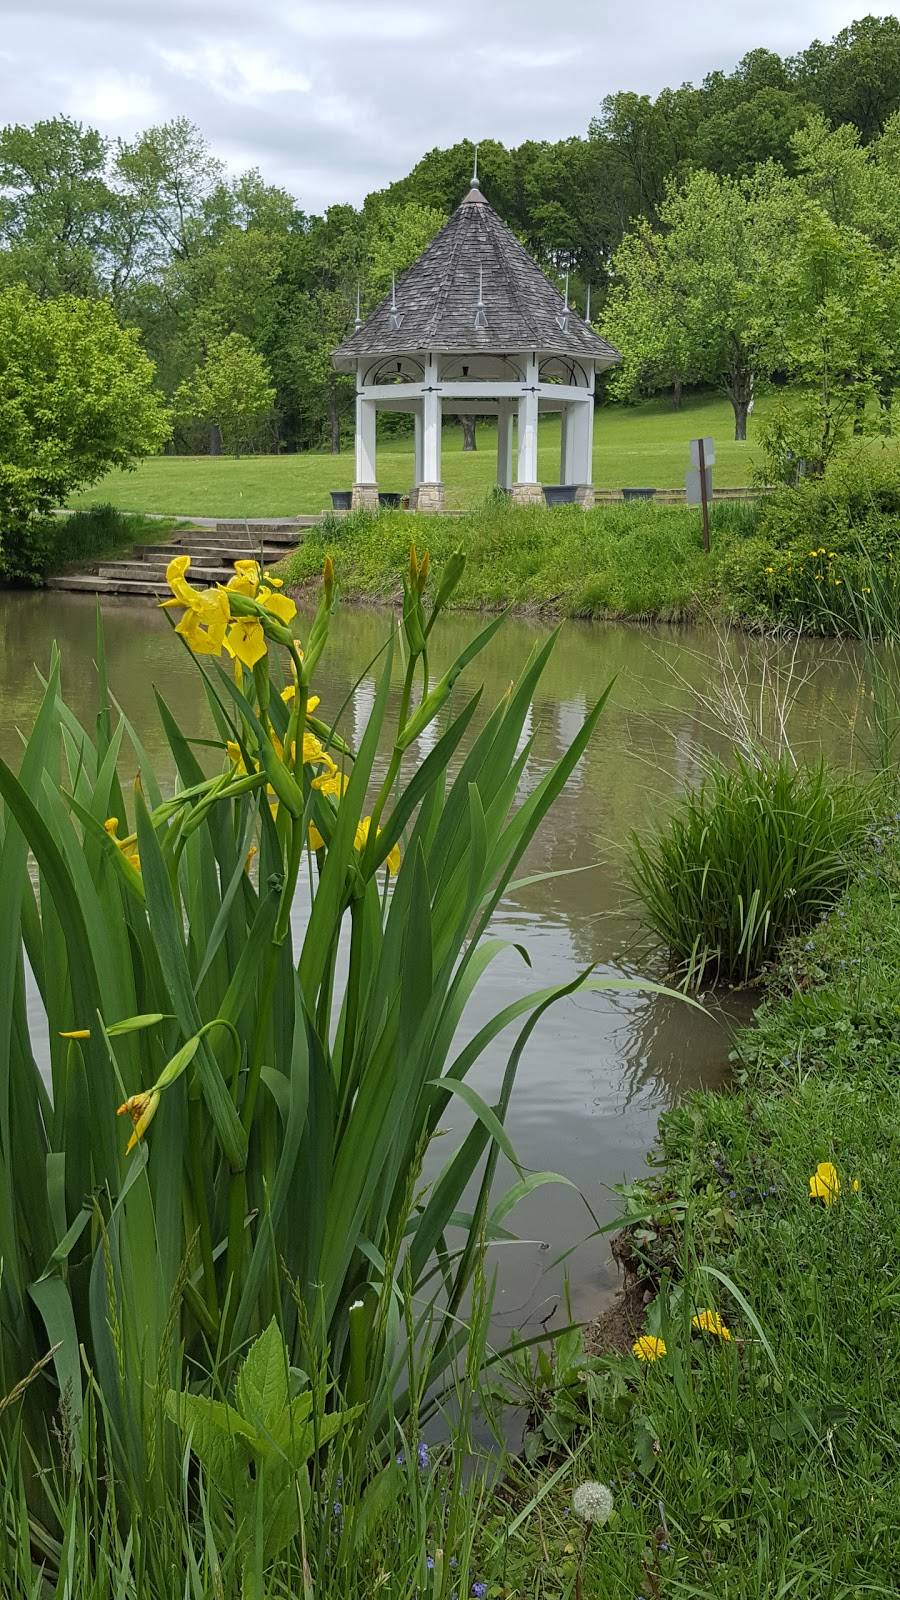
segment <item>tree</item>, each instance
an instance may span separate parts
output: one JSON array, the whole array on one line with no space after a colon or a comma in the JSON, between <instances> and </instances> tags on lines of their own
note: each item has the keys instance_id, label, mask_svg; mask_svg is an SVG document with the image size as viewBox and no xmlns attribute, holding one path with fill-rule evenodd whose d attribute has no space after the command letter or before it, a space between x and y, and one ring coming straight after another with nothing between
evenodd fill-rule
<instances>
[{"instance_id":1,"label":"tree","mask_svg":"<svg viewBox=\"0 0 900 1600\"><path fill-rule=\"evenodd\" d=\"M644 220L616 254L613 264L613 286L603 321L603 331L621 351L624 359L611 384L613 392L625 396L658 388L676 378L722 387L734 407L735 439L745 440L748 414L756 383L772 369L767 365L772 346L760 321L759 291L793 219L793 187L780 169L771 164L743 184L703 171L692 174L681 187L670 186L661 208L658 230Z\"/></svg>"},{"instance_id":2,"label":"tree","mask_svg":"<svg viewBox=\"0 0 900 1600\"><path fill-rule=\"evenodd\" d=\"M98 293L101 279L100 263L108 240L110 211L115 200L106 180L109 145L97 131L63 116L26 126L5 126L0 135L0 282L24 282L39 297Z\"/></svg>"},{"instance_id":3,"label":"tree","mask_svg":"<svg viewBox=\"0 0 900 1600\"><path fill-rule=\"evenodd\" d=\"M112 467L131 467L137 458L159 451L170 434L169 411L154 385L155 370L135 331L120 327L108 302L65 296L43 302L22 284L0 292L0 533L5 571L34 577L29 558L29 541L35 519L66 500L73 490L95 482Z\"/></svg>"},{"instance_id":4,"label":"tree","mask_svg":"<svg viewBox=\"0 0 900 1600\"><path fill-rule=\"evenodd\" d=\"M237 454L255 442L263 425L271 415L275 400L275 391L268 365L243 335L231 333L211 344L205 359L178 388L173 401L176 418L183 423L201 422L218 430L224 447L230 453Z\"/></svg>"}]
</instances>

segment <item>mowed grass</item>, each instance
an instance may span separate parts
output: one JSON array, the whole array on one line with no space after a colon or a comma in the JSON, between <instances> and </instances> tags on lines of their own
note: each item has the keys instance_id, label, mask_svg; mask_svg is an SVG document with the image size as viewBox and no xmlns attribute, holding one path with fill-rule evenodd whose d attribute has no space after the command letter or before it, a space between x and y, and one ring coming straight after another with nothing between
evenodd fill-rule
<instances>
[{"instance_id":1,"label":"mowed grass","mask_svg":"<svg viewBox=\"0 0 900 1600\"><path fill-rule=\"evenodd\" d=\"M315 453L240 458L168 456L148 458L132 472L116 471L71 500L74 507L110 502L123 510L191 516L259 517L317 513L330 505L329 490L350 488L354 474L354 455L350 444L338 455ZM605 405L596 412L594 442L594 483L599 487L681 487L689 464L688 445L693 436L713 436L716 452L715 482L724 488L749 485L753 466L753 430L765 400L752 417L749 442L734 442L732 409L726 400L709 394L690 397L677 413L664 398L633 407ZM475 504L496 480L496 429L488 418L478 422L476 452L463 452L461 428L449 420L443 429L442 468L449 505L462 508ZM412 435L379 440L377 465L379 486L384 491L408 492L412 481ZM539 471L542 483L559 481L560 418L550 415L540 424Z\"/></svg>"}]
</instances>

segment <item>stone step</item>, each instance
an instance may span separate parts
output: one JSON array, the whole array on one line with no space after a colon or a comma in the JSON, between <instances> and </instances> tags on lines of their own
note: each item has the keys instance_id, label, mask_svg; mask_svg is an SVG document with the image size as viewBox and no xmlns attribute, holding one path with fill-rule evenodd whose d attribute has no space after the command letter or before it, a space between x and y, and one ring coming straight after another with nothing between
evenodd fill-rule
<instances>
[{"instance_id":1,"label":"stone step","mask_svg":"<svg viewBox=\"0 0 900 1600\"><path fill-rule=\"evenodd\" d=\"M271 535L297 539L299 530L318 525L321 520L320 516L311 515L288 520L256 521L218 520L214 528L217 533L240 534L255 539L263 535Z\"/></svg>"},{"instance_id":2,"label":"stone step","mask_svg":"<svg viewBox=\"0 0 900 1600\"><path fill-rule=\"evenodd\" d=\"M101 564L98 569L99 577L107 579L144 581L165 585L167 561L120 561ZM226 583L234 575L233 568L226 566L191 567L191 577L196 587L210 586L217 583Z\"/></svg>"},{"instance_id":3,"label":"stone step","mask_svg":"<svg viewBox=\"0 0 900 1600\"><path fill-rule=\"evenodd\" d=\"M152 581L140 581L107 578L90 575L63 575L47 578L47 587L54 589L106 595L127 595L163 597L171 592L166 584Z\"/></svg>"},{"instance_id":4,"label":"stone step","mask_svg":"<svg viewBox=\"0 0 900 1600\"><path fill-rule=\"evenodd\" d=\"M173 549L170 544L137 545L133 552L134 557L141 559L149 558L168 561L179 554L190 554L192 572L199 566L234 564L237 560L259 559L259 552L250 552L236 545L224 545L222 540L214 539L201 546L192 546L184 550ZM282 559L293 547L280 547L273 549L266 547L262 553L263 565L273 565Z\"/></svg>"}]
</instances>

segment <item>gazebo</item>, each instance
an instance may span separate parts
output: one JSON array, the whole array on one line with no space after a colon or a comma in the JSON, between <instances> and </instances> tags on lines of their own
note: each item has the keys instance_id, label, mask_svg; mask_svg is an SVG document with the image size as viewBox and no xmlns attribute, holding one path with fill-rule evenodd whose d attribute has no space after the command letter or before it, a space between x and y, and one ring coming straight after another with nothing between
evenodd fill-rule
<instances>
[{"instance_id":1,"label":"gazebo","mask_svg":"<svg viewBox=\"0 0 900 1600\"><path fill-rule=\"evenodd\" d=\"M409 504L421 510L441 510L445 497L441 473L441 426L443 413L497 416L497 482L519 505L542 501L543 489L538 477L538 419L545 411L562 413L559 484L574 487L574 499L584 507L593 504L592 459L595 374L621 360L618 352L577 315L490 206L473 175L472 187L441 231L380 304L332 354L336 369L357 375L354 507L377 508L376 417L378 409L411 413L414 418L414 480ZM513 422L517 431L516 472L513 468Z\"/></svg>"}]
</instances>

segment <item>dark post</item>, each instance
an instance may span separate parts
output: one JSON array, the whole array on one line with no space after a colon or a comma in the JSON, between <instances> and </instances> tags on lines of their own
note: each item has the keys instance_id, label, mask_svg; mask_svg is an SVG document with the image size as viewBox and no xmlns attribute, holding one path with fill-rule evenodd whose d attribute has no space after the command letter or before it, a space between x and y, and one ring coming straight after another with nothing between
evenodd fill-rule
<instances>
[{"instance_id":1,"label":"dark post","mask_svg":"<svg viewBox=\"0 0 900 1600\"><path fill-rule=\"evenodd\" d=\"M708 553L710 549L709 515L707 489L706 468L704 441L701 437L698 441L701 502L702 513L703 541L704 551Z\"/></svg>"}]
</instances>

